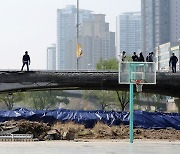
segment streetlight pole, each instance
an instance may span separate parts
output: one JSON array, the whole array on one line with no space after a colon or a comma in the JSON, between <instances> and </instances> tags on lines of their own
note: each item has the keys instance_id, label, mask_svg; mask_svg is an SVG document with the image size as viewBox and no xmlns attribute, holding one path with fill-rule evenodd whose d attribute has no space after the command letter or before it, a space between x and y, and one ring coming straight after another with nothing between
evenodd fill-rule
<instances>
[{"instance_id":1,"label":"streetlight pole","mask_svg":"<svg viewBox=\"0 0 180 154\"><path fill-rule=\"evenodd\" d=\"M79 49L79 0L77 0L77 23L76 27L77 25L76 29L77 27L77 32L76 45L76 53ZM76 54L77 58L77 72L79 68L78 69L79 61L79 56L77 55Z\"/></svg>"}]
</instances>

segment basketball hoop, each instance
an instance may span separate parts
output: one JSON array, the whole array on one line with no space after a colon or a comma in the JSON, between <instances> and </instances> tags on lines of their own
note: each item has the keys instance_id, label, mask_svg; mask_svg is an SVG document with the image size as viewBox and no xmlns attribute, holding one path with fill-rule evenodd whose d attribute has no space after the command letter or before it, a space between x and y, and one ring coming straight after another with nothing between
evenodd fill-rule
<instances>
[{"instance_id":1,"label":"basketball hoop","mask_svg":"<svg viewBox=\"0 0 180 154\"><path fill-rule=\"evenodd\" d=\"M136 83L136 91L138 92L142 92L142 88L143 84L139 84L143 81L141 80L137 80L135 81Z\"/></svg>"}]
</instances>

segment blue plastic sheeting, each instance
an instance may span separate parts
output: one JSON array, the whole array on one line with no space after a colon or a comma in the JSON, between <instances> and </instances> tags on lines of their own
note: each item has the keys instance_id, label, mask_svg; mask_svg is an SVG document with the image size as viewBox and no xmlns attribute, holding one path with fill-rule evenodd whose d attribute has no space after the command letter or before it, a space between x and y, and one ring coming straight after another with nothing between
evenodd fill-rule
<instances>
[{"instance_id":1,"label":"blue plastic sheeting","mask_svg":"<svg viewBox=\"0 0 180 154\"><path fill-rule=\"evenodd\" d=\"M123 124L128 125L129 123L129 112L104 111L100 110L93 111L73 110L62 109L46 110L30 110L23 108L17 108L17 109L5 111L0 111L0 122L2 122L12 120L19 120L24 119L32 121L40 121L48 123L53 123L58 121L65 122L71 121L76 123L85 125L86 128L92 128L99 121L100 121L110 126ZM143 111L134 111L134 126L139 128L150 129L175 128L174 129L180 130L180 114L176 113L147 112Z\"/></svg>"}]
</instances>

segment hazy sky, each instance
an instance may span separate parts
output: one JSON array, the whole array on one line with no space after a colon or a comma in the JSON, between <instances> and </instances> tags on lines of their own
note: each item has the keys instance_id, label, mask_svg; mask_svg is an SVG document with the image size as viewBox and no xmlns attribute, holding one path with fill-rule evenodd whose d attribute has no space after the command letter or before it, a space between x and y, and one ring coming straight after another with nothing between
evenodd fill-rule
<instances>
[{"instance_id":1,"label":"hazy sky","mask_svg":"<svg viewBox=\"0 0 180 154\"><path fill-rule=\"evenodd\" d=\"M20 69L22 65L22 56L27 49L31 58L31 62L30 69L46 69L46 50L49 45L56 42L56 13L57 9L63 8L67 5L76 5L76 0L0 0L0 63L0 69ZM110 30L115 32L116 17L123 12L140 11L141 6L140 1L142 0L79 0L79 5L80 9L86 9L91 10L95 13L99 13L106 14L106 21L110 23Z\"/></svg>"}]
</instances>

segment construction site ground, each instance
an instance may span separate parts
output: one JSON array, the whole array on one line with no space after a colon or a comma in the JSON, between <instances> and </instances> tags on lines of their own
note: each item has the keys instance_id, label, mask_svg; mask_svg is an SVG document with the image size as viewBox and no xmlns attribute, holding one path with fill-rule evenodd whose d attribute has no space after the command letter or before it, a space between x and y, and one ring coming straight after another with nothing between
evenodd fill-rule
<instances>
[{"instance_id":1,"label":"construction site ground","mask_svg":"<svg viewBox=\"0 0 180 154\"><path fill-rule=\"evenodd\" d=\"M145 154L172 154L179 153L180 149L180 130L176 130L171 128L165 129L146 129L134 128L134 142L132 143L129 142L129 127L124 125L114 126L108 126L102 123L98 123L92 128L86 128L82 125L77 124L70 122L66 123L62 123L58 122L53 124L49 124L40 122L35 122L24 120L17 121L7 121L0 124L0 132L1 136L0 149L0 154L17 154L21 153L26 154L66 154L106 154ZM33 136L33 138L16 139L12 138L7 139L3 140L3 135L7 136L8 132L10 136L17 136L21 134L26 137L25 133L26 134L31 134L26 136L30 137Z\"/></svg>"},{"instance_id":2,"label":"construction site ground","mask_svg":"<svg viewBox=\"0 0 180 154\"><path fill-rule=\"evenodd\" d=\"M58 140L63 140L88 139L114 140L127 139L129 138L129 127L125 125L113 126L111 126L111 127L99 122L92 128L85 128L84 125L81 125L73 123L74 122L62 123L58 122L54 124L50 124L39 122L35 122L24 120L20 120L18 121L7 121L3 123L0 123L0 135L6 135L9 131L13 134L32 134L33 138L33 141L37 141ZM148 129L134 128L134 139L139 139L144 140L148 139L155 140L180 141L180 130L176 130L171 128L161 129Z\"/></svg>"}]
</instances>

